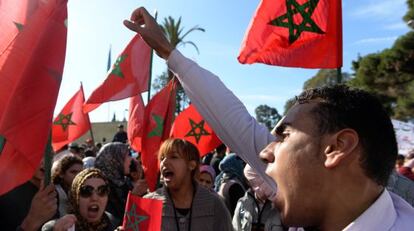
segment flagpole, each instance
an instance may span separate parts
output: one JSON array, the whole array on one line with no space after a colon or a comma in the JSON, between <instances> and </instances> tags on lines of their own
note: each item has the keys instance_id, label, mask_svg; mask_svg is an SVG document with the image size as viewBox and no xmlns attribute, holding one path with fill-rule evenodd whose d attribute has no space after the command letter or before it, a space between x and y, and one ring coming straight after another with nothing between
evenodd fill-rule
<instances>
[{"instance_id":1,"label":"flagpole","mask_svg":"<svg viewBox=\"0 0 414 231\"><path fill-rule=\"evenodd\" d=\"M341 84L342 82L342 70L341 72L342 67L338 67L337 70L337 84Z\"/></svg>"},{"instance_id":2,"label":"flagpole","mask_svg":"<svg viewBox=\"0 0 414 231\"><path fill-rule=\"evenodd\" d=\"M95 143L95 141L94 137L92 125L90 121L89 113L86 113L86 116L88 120L90 129L89 131L90 131L91 138L93 142L93 146ZM81 80L80 85L81 83L81 88L82 94L83 96L84 98L84 96L83 85ZM85 101L85 100L83 97L83 99L82 99L84 103Z\"/></svg>"},{"instance_id":3,"label":"flagpole","mask_svg":"<svg viewBox=\"0 0 414 231\"><path fill-rule=\"evenodd\" d=\"M147 102L147 106L150 101L151 84L152 78L152 73L153 59L153 55L154 51L152 48L151 50L150 64L149 73L148 89ZM160 184L160 174L158 174L156 186L159 186ZM155 15L154 17L156 22L157 20L157 10L155 10Z\"/></svg>"},{"instance_id":4,"label":"flagpole","mask_svg":"<svg viewBox=\"0 0 414 231\"><path fill-rule=\"evenodd\" d=\"M152 74L153 58L153 54L154 52L152 48L151 50L150 62L149 73L148 87L147 104L148 104L150 100L151 86L152 78ZM155 15L154 17L156 22L157 18L157 10L155 10Z\"/></svg>"},{"instance_id":5,"label":"flagpole","mask_svg":"<svg viewBox=\"0 0 414 231\"><path fill-rule=\"evenodd\" d=\"M52 135L50 131L49 136L46 146L44 156L44 186L46 186L50 184L51 182L51 177L52 159L53 159L52 154L51 137Z\"/></svg>"},{"instance_id":6,"label":"flagpole","mask_svg":"<svg viewBox=\"0 0 414 231\"><path fill-rule=\"evenodd\" d=\"M110 43L110 47L108 55L107 67L107 71L106 69L107 73L110 69L111 67L111 52L112 46ZM110 118L110 102L107 102L108 114L108 122L111 121Z\"/></svg>"}]
</instances>

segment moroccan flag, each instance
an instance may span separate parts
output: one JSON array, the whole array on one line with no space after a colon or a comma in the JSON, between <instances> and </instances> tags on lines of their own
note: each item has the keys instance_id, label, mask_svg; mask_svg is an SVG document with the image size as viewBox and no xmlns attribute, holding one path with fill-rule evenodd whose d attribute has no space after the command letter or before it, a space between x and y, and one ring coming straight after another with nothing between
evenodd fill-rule
<instances>
[{"instance_id":1,"label":"moroccan flag","mask_svg":"<svg viewBox=\"0 0 414 231\"><path fill-rule=\"evenodd\" d=\"M141 144L142 142L142 147L141 159L147 182L151 191L155 191L159 169L159 165L157 155L162 142L169 137L174 113L175 111L176 82L174 78L159 92L153 97L145 108L144 117L145 124L144 122Z\"/></svg>"},{"instance_id":2,"label":"moroccan flag","mask_svg":"<svg viewBox=\"0 0 414 231\"><path fill-rule=\"evenodd\" d=\"M145 106L144 105L141 94L138 94L138 95L130 98L129 112L128 127L128 137L130 145L135 151L140 152L141 150L141 141L143 125L144 115Z\"/></svg>"},{"instance_id":3,"label":"moroccan flag","mask_svg":"<svg viewBox=\"0 0 414 231\"><path fill-rule=\"evenodd\" d=\"M96 89L91 94L84 106L84 112L89 112L99 107L102 103L124 99L138 94L139 93L144 92L148 90L149 73L151 52L150 48L138 34L130 41L130 42L122 53L118 57L104 82Z\"/></svg>"},{"instance_id":4,"label":"moroccan flag","mask_svg":"<svg viewBox=\"0 0 414 231\"><path fill-rule=\"evenodd\" d=\"M39 165L44 153L47 141L51 130L53 114L60 86L65 58L67 29L65 25L67 20L67 0L34 1L12 0L2 0L0 6L1 20L7 20L7 17L3 17L3 7L12 4L22 8L24 13L29 8L31 13L26 20L18 22L19 30L12 42L0 54L0 183L0 195L5 193L30 179ZM2 21L0 25L10 24L15 26L16 22L11 16L8 22Z\"/></svg>"},{"instance_id":5,"label":"moroccan flag","mask_svg":"<svg viewBox=\"0 0 414 231\"><path fill-rule=\"evenodd\" d=\"M190 106L179 114L176 118L174 122L173 126L171 130L171 136L173 137L185 139L195 145L198 149L200 153L201 157L203 156L218 146L222 143L210 126L208 125L196 109L194 105L190 105Z\"/></svg>"},{"instance_id":6,"label":"moroccan flag","mask_svg":"<svg viewBox=\"0 0 414 231\"><path fill-rule=\"evenodd\" d=\"M16 37L23 28L27 21L31 17L38 7L39 1L27 0L6 0L0 2L0 27L2 32L0 39L0 54L4 55L3 52L7 49L12 47Z\"/></svg>"},{"instance_id":7,"label":"moroccan flag","mask_svg":"<svg viewBox=\"0 0 414 231\"><path fill-rule=\"evenodd\" d=\"M123 221L123 225L122 226L125 231L160 231L162 222L162 212L163 204L162 200L142 198L129 193L127 199Z\"/></svg>"},{"instance_id":8,"label":"moroccan flag","mask_svg":"<svg viewBox=\"0 0 414 231\"><path fill-rule=\"evenodd\" d=\"M75 140L80 137L89 130L91 126L89 118L88 113L84 113L82 108L85 100L84 96L83 87L81 86L79 91L72 97L59 114L54 120L52 128L52 145L54 150L57 151L67 144Z\"/></svg>"},{"instance_id":9,"label":"moroccan flag","mask_svg":"<svg viewBox=\"0 0 414 231\"><path fill-rule=\"evenodd\" d=\"M251 64L255 62L281 66L311 68L336 68L342 66L342 23L341 0L262 0L251 22L248 30L244 38L240 54L238 58L239 62L245 64Z\"/></svg>"}]
</instances>

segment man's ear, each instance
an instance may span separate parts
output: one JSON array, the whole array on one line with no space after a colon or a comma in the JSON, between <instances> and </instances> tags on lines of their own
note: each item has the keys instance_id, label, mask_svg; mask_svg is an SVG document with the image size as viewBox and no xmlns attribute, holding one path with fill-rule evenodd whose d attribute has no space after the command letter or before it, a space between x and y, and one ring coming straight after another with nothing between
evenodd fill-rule
<instances>
[{"instance_id":1,"label":"man's ear","mask_svg":"<svg viewBox=\"0 0 414 231\"><path fill-rule=\"evenodd\" d=\"M343 129L333 134L328 138L328 142L325 148L324 153L326 158L324 164L326 168L333 168L339 165L342 159L347 157L354 151L357 146L359 142L359 137L356 131L352 129Z\"/></svg>"}]
</instances>

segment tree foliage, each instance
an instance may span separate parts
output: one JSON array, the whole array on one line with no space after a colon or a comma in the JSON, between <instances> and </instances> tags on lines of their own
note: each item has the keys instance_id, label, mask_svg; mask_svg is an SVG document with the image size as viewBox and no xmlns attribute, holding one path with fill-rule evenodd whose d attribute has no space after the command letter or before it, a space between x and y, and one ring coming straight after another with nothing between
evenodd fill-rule
<instances>
[{"instance_id":1,"label":"tree foliage","mask_svg":"<svg viewBox=\"0 0 414 231\"><path fill-rule=\"evenodd\" d=\"M407 0L408 11L407 12L403 18L404 21L407 22L411 20L414 20L414 1L412 0Z\"/></svg>"},{"instance_id":2,"label":"tree foliage","mask_svg":"<svg viewBox=\"0 0 414 231\"><path fill-rule=\"evenodd\" d=\"M315 88L325 86L331 86L337 84L338 84L338 77L337 70L335 69L320 69L315 76L306 81L303 86L303 89ZM343 74L342 72L342 83L348 82L351 77L348 73L344 72Z\"/></svg>"},{"instance_id":3,"label":"tree foliage","mask_svg":"<svg viewBox=\"0 0 414 231\"><path fill-rule=\"evenodd\" d=\"M392 117L401 120L414 120L414 31L410 31L396 40L392 47L383 51L358 58L359 59L353 62L353 68L355 72L355 78L350 83L350 85L362 88L378 96L384 106ZM408 11L402 19L407 22L414 19L414 0L407 0Z\"/></svg>"},{"instance_id":4,"label":"tree foliage","mask_svg":"<svg viewBox=\"0 0 414 231\"><path fill-rule=\"evenodd\" d=\"M202 28L197 25L191 28L183 34L184 27L181 27L181 16L176 22L175 19L170 16L167 17L166 17L161 25L161 27L168 40L169 40L171 44L174 48L179 46L180 45L184 45L189 44L193 46L199 54L199 50L195 43L191 41L184 41L185 37L189 34L195 31L200 31L205 32L205 29Z\"/></svg>"},{"instance_id":5,"label":"tree foliage","mask_svg":"<svg viewBox=\"0 0 414 231\"><path fill-rule=\"evenodd\" d=\"M265 125L269 130L269 131L274 128L277 123L281 118L281 116L278 112L276 108L269 107L268 105L259 105L255 110L256 116L256 120L260 123Z\"/></svg>"},{"instance_id":6,"label":"tree foliage","mask_svg":"<svg viewBox=\"0 0 414 231\"><path fill-rule=\"evenodd\" d=\"M320 69L316 74L315 76L304 82L303 87L304 90L312 88L316 88L326 86L331 86L337 84L338 84L338 74L336 69ZM295 101L295 97L294 97L287 100L284 107L284 115L286 115L287 111L294 105ZM341 79L341 83L345 84L346 83L351 79L351 75L346 72L344 72L340 75L342 75Z\"/></svg>"},{"instance_id":7,"label":"tree foliage","mask_svg":"<svg viewBox=\"0 0 414 231\"><path fill-rule=\"evenodd\" d=\"M289 99L288 99L285 104L284 107L284 111L283 115L286 115L290 108L295 104L296 100L296 98L294 97Z\"/></svg>"},{"instance_id":8,"label":"tree foliage","mask_svg":"<svg viewBox=\"0 0 414 231\"><path fill-rule=\"evenodd\" d=\"M350 85L358 87L370 92L378 96L384 106L392 117L402 120L410 120L414 118L414 36L414 32L410 32L397 39L393 46L378 53L370 54L360 58L353 62L353 68L355 72L355 78L350 81Z\"/></svg>"}]
</instances>

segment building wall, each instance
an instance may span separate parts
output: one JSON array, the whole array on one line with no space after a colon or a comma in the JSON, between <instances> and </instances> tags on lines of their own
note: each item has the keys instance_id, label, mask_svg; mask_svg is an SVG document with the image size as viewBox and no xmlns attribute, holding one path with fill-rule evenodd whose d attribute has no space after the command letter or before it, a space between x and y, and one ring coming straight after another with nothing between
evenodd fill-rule
<instances>
[{"instance_id":1,"label":"building wall","mask_svg":"<svg viewBox=\"0 0 414 231\"><path fill-rule=\"evenodd\" d=\"M119 123L124 125L124 130L127 131L127 122L98 122L96 123L92 123L92 129L95 143L97 142L101 142L102 144L104 136L106 139L106 143L112 141L113 137L117 131ZM81 137L75 141L79 144L85 143L85 139L91 138L91 132L89 131L86 133Z\"/></svg>"}]
</instances>

